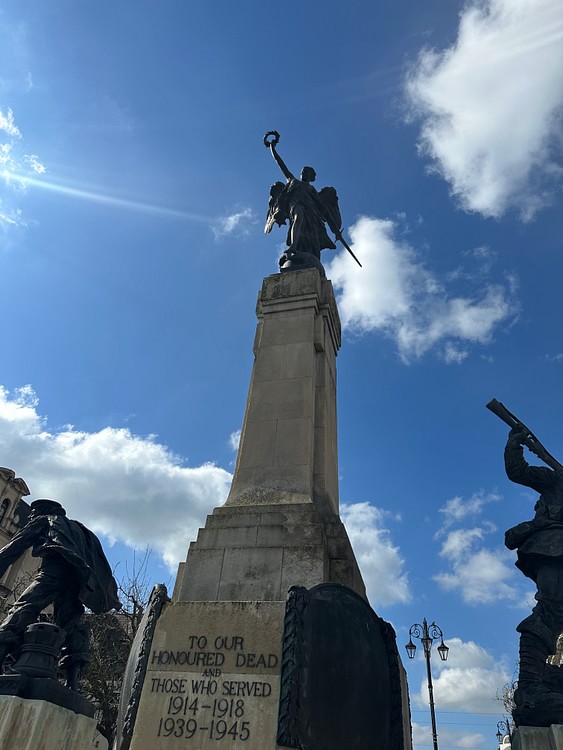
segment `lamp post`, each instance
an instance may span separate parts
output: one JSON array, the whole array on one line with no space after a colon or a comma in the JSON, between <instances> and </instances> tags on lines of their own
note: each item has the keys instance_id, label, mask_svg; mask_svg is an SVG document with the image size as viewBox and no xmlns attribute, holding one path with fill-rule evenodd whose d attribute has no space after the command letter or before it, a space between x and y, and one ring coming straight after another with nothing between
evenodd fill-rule
<instances>
[{"instance_id":1,"label":"lamp post","mask_svg":"<svg viewBox=\"0 0 563 750\"><path fill-rule=\"evenodd\" d=\"M429 626L425 617L421 625L417 623L411 626L409 633L409 642L406 646L407 654L410 659L414 659L416 651L416 646L412 639L419 638L423 646L426 663L430 710L431 714L432 732L434 750L438 750L437 732L436 725L431 668L430 662L432 645L434 640L440 639L440 644L437 648L438 653L442 661L446 661L448 656L449 649L444 643L442 630L433 621Z\"/></svg>"},{"instance_id":2,"label":"lamp post","mask_svg":"<svg viewBox=\"0 0 563 750\"><path fill-rule=\"evenodd\" d=\"M507 733L510 743L512 744L512 727L508 718L497 722L497 731L496 735L499 743L499 747L502 745L503 739Z\"/></svg>"}]
</instances>

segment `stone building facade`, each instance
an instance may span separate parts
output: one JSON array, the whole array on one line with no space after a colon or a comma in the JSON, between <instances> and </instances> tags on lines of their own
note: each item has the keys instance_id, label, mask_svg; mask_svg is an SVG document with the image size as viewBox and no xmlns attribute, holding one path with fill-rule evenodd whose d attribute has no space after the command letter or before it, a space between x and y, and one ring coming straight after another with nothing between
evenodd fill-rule
<instances>
[{"instance_id":1,"label":"stone building facade","mask_svg":"<svg viewBox=\"0 0 563 750\"><path fill-rule=\"evenodd\" d=\"M29 496L30 492L26 482L21 478L15 476L15 472L8 468L0 467L0 548L6 546L17 532L26 524L30 511L30 506L23 498ZM39 560L31 556L31 548L21 558L8 568L6 572L0 579L0 612L8 606L27 584L39 565Z\"/></svg>"}]
</instances>

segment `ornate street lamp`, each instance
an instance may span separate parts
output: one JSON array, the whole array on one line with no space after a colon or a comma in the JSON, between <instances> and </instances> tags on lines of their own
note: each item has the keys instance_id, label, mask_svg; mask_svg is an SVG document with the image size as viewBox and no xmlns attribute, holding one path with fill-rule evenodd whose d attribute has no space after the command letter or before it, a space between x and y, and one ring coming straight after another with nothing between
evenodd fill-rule
<instances>
[{"instance_id":1,"label":"ornate street lamp","mask_svg":"<svg viewBox=\"0 0 563 750\"><path fill-rule=\"evenodd\" d=\"M507 719L497 722L497 731L496 735L500 747L502 744L504 736L507 735L511 744L512 744L512 729L509 718L505 718Z\"/></svg>"},{"instance_id":2,"label":"ornate street lamp","mask_svg":"<svg viewBox=\"0 0 563 750\"><path fill-rule=\"evenodd\" d=\"M437 648L438 653L442 661L446 661L448 656L449 649L444 643L442 630L434 622L429 626L425 617L421 626L419 623L412 625L409 631L409 642L406 646L407 654L410 659L414 659L416 651L416 646L412 639L417 637L422 642L426 663L429 698L431 717L433 742L434 750L438 750L436 723L433 692L433 687L430 661L432 645L434 640L440 639L440 644Z\"/></svg>"}]
</instances>

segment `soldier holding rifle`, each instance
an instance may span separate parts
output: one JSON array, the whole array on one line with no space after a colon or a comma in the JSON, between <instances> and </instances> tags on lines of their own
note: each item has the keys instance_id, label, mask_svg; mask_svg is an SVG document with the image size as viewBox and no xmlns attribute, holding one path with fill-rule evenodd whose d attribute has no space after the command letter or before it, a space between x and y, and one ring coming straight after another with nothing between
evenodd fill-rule
<instances>
[{"instance_id":1,"label":"soldier holding rifle","mask_svg":"<svg viewBox=\"0 0 563 750\"><path fill-rule=\"evenodd\" d=\"M505 532L505 544L510 549L517 549L517 567L537 584L536 603L531 615L523 620L516 628L520 634L520 669L515 699L514 719L518 725L544 726L563 723L563 676L559 669L554 670L552 666L560 666L563 641L563 467L544 447L531 431L495 399L486 406L511 426L504 454L506 474L510 480L536 490L541 495L535 505L535 517L530 521L521 523ZM530 466L524 458L523 449L524 444L550 467Z\"/></svg>"}]
</instances>

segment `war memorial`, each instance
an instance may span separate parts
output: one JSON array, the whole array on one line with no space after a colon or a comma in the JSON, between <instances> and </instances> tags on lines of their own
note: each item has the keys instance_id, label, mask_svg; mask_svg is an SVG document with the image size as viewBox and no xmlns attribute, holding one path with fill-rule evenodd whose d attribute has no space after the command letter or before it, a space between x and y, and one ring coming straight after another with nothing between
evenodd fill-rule
<instances>
[{"instance_id":1,"label":"war memorial","mask_svg":"<svg viewBox=\"0 0 563 750\"><path fill-rule=\"evenodd\" d=\"M158 591L129 663L115 750L174 750L178 748L243 748L262 750L281 748L406 750L412 746L406 684L392 627L376 615L367 602L363 580L339 514L336 409L336 359L341 341L340 323L333 290L320 261L321 249L333 246L324 223L341 239L341 221L335 189L314 190L315 170L305 166L299 180L290 172L276 150L278 135L272 131L264 139L287 182L272 186L266 229L289 222L287 247L280 260L280 272L265 278L258 296L254 360L235 472L228 500L211 514L180 567L170 603Z\"/></svg>"},{"instance_id":2,"label":"war memorial","mask_svg":"<svg viewBox=\"0 0 563 750\"><path fill-rule=\"evenodd\" d=\"M263 279L256 306L257 325L253 350L254 360L235 471L228 499L210 513L179 567L173 593L160 584L154 588L131 651L123 682L114 750L283 750L412 750L408 688L393 629L369 605L359 567L339 513L336 395L336 360L341 344L340 322L333 289L321 263L321 250L335 247L326 226L360 265L344 238L335 188L314 189L315 169L306 165L297 179L277 152L279 133L270 130L263 140L286 181L272 185L265 230L287 225L287 237L278 272ZM94 744L94 708L79 692L79 676L87 648L80 620L85 605L100 613L118 605L114 581L98 541L83 525L68 519L58 502L41 500L33 504L29 522L0 553L0 569L32 546L42 558L42 568L0 627L0 661L12 653L11 673L0 676L0 750L90 750ZM506 546L518 550L518 567L537 584L537 606L520 625L520 675L516 697L514 749L523 750L563 750L563 553L563 469L522 422L494 400L487 406L512 427L504 456L508 478L541 492L534 519L507 531ZM525 445L550 467L529 467L523 456ZM40 610L53 603L55 624L36 623ZM58 682L57 665L66 672L66 686Z\"/></svg>"}]
</instances>

